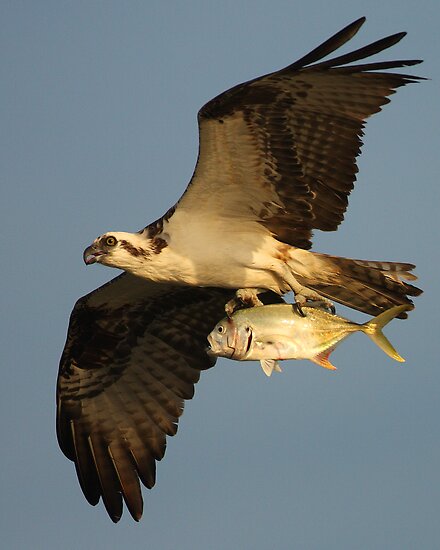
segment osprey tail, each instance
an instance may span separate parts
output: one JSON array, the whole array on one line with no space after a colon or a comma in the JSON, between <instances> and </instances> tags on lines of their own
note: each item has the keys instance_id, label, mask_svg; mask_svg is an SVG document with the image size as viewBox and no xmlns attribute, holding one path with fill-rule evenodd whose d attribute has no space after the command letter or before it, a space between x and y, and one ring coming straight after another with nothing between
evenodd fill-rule
<instances>
[{"instance_id":1,"label":"osprey tail","mask_svg":"<svg viewBox=\"0 0 440 550\"><path fill-rule=\"evenodd\" d=\"M287 263L297 281L306 287L315 291L324 297L365 313L376 316L383 311L398 305L413 305L412 300L408 297L417 296L422 293L420 289L404 281L413 281L418 278L411 272L415 266L407 263L359 260L334 256L296 249L291 252L292 260ZM405 311L397 316L404 319L408 316Z\"/></svg>"}]
</instances>

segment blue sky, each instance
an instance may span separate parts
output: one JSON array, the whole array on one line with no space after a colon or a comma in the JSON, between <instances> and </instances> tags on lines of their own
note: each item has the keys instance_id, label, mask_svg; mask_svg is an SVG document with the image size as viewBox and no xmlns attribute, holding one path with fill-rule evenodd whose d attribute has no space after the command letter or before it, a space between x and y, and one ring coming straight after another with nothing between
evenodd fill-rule
<instances>
[{"instance_id":1,"label":"blue sky","mask_svg":"<svg viewBox=\"0 0 440 550\"><path fill-rule=\"evenodd\" d=\"M439 541L440 446L438 432L440 378L438 360L438 272L440 268L437 223L439 204L439 4L435 0L418 2L374 1L309 2L112 2L6 1L0 3L2 200L0 204L2 273L1 318L2 349L1 420L2 439L0 525L4 548L81 549L87 548L234 549L307 549L434 548ZM197 153L196 112L206 101L232 85L285 66L362 14L368 21L352 43L354 48L403 29L409 36L380 59L423 58L426 63L407 71L433 79L400 90L388 107L368 124L358 180L345 221L338 232L315 236L315 250L359 258L413 261L425 293L407 322L393 321L386 333L407 362L395 364L362 335L354 335L332 355L339 371L332 373L306 362L286 362L283 373L266 380L257 363L221 362L203 377L159 468L157 487L145 492L144 520L136 525L126 512L117 527L110 522L102 506L90 507L81 494L73 466L58 450L54 430L56 373L74 300L117 274L101 266L84 267L81 251L98 235L109 229L135 231L164 213L182 193L192 173Z\"/></svg>"}]
</instances>

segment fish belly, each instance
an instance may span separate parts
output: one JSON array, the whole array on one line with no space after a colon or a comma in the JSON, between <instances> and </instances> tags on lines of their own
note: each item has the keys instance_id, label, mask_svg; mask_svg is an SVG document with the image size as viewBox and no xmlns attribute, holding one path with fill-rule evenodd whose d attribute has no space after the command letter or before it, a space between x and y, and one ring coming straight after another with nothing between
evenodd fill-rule
<instances>
[{"instance_id":1,"label":"fish belly","mask_svg":"<svg viewBox=\"0 0 440 550\"><path fill-rule=\"evenodd\" d=\"M346 320L317 309L307 308L305 318L293 311L291 306L286 304L277 304L240 310L235 315L238 324L250 327L253 334L252 343L246 356L246 360L258 360L271 359L275 360L296 359L313 359L324 352L333 349L342 340L352 332L359 330L359 326Z\"/></svg>"},{"instance_id":2,"label":"fish belly","mask_svg":"<svg viewBox=\"0 0 440 550\"><path fill-rule=\"evenodd\" d=\"M264 338L255 338L251 351L247 356L247 359L257 360L266 359L284 360L293 359L311 359L325 351L336 346L339 342L347 336L347 333L342 331L338 333L318 331L314 333L299 331L293 336L280 335L274 334Z\"/></svg>"}]
</instances>

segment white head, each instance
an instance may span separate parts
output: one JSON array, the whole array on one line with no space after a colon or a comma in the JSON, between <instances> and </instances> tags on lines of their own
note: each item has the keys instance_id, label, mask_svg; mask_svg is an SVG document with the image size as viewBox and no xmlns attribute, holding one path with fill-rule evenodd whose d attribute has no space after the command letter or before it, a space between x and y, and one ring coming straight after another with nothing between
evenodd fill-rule
<instances>
[{"instance_id":1,"label":"white head","mask_svg":"<svg viewBox=\"0 0 440 550\"><path fill-rule=\"evenodd\" d=\"M159 254L163 248L167 246L167 242L163 239L158 237L153 238L149 238L140 233L112 232L108 232L95 239L93 243L85 249L83 256L84 262L88 265L97 263L135 273L150 260L155 255Z\"/></svg>"}]
</instances>

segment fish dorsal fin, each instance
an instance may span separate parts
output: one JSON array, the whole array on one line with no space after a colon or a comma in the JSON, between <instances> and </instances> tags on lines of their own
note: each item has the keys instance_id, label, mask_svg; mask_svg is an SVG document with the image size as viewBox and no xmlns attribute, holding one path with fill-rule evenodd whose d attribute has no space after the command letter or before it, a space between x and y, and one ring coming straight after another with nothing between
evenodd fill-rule
<instances>
[{"instance_id":1,"label":"fish dorsal fin","mask_svg":"<svg viewBox=\"0 0 440 550\"><path fill-rule=\"evenodd\" d=\"M282 370L280 366L279 365L278 361L271 359L265 359L260 361L260 364L266 376L270 377L273 371L282 372Z\"/></svg>"},{"instance_id":2,"label":"fish dorsal fin","mask_svg":"<svg viewBox=\"0 0 440 550\"><path fill-rule=\"evenodd\" d=\"M314 357L310 359L313 362L323 367L324 368L331 370L337 370L337 368L329 361L329 357L332 352L334 351L335 347L332 347L320 353Z\"/></svg>"}]
</instances>

